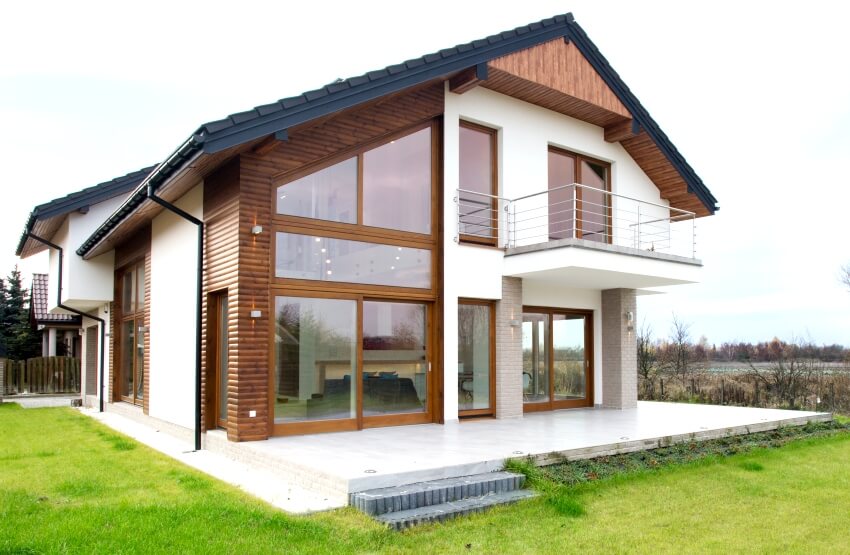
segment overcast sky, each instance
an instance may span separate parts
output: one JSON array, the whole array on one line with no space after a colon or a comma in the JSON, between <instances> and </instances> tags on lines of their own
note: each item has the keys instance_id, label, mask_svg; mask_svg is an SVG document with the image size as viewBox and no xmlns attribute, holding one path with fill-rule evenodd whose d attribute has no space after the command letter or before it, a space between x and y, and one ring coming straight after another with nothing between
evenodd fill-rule
<instances>
[{"instance_id":1,"label":"overcast sky","mask_svg":"<svg viewBox=\"0 0 850 555\"><path fill-rule=\"evenodd\" d=\"M420 55L562 13L570 11L721 202L721 211L698 224L698 255L705 263L703 284L669 288L669 294L640 298L639 311L659 336L667 335L673 310L711 342L808 337L818 343L850 343L850 294L838 283L839 266L850 262L850 177L844 173L850 159L850 34L846 29L850 8L844 2L703 2L608 2L598 1L482 2L430 1L425 10L410 2L261 2L242 0L225 2L111 2L17 2L4 6L0 27L0 191L0 273L5 275L17 261L13 254L28 213L35 205L160 161L203 122ZM41 259L21 265L25 273L44 269Z\"/></svg>"}]
</instances>

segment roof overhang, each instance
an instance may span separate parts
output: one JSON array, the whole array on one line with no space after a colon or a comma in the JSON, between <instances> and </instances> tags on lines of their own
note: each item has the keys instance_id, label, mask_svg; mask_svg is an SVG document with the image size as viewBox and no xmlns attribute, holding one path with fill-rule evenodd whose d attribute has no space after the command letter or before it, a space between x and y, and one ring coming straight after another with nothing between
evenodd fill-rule
<instances>
[{"instance_id":1,"label":"roof overhang","mask_svg":"<svg viewBox=\"0 0 850 555\"><path fill-rule=\"evenodd\" d=\"M37 206L31 212L26 223L15 254L23 259L41 252L48 247L43 243L32 239L31 234L50 241L59 229L69 213L76 212L86 213L91 206L118 196L126 194L134 188L155 166L151 166L93 186Z\"/></svg>"},{"instance_id":2,"label":"roof overhang","mask_svg":"<svg viewBox=\"0 0 850 555\"><path fill-rule=\"evenodd\" d=\"M655 144L666 162L679 177L687 193L699 201L699 215L713 214L717 207L714 197L575 21L568 13L399 64L334 83L312 91L202 125L141 183L126 200L77 250L78 255L89 258L112 248L143 221L161 210L147 198L149 189L166 198L171 194L175 199L188 182L196 183L205 176L202 167L208 171L227 161L228 157L270 138L284 141L292 130L338 113L435 80L448 80L464 72L488 73L481 68L497 58L557 39L572 42L623 104L634 121L634 129L639 130Z\"/></svg>"}]
</instances>

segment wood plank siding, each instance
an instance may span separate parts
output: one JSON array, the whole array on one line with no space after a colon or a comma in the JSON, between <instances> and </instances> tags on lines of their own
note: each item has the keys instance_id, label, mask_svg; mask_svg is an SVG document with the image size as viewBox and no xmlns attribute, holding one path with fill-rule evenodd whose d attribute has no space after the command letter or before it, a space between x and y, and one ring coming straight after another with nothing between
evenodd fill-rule
<instances>
[{"instance_id":1,"label":"wood plank siding","mask_svg":"<svg viewBox=\"0 0 850 555\"><path fill-rule=\"evenodd\" d=\"M443 86L440 82L339 114L316 124L291 131L288 141L267 141L223 166L205 179L204 202L205 232L203 362L205 411L213 393L206 381L215 373L206 363L214 359L208 347L207 321L211 318L206 304L213 293L226 289L228 293L229 365L227 431L229 439L237 441L266 439L270 434L273 420L269 405L269 386L273 378L270 354L273 308L271 301L273 215L272 210L272 180L310 164L443 114ZM263 227L263 233L254 236L250 231L256 224ZM202 419L206 426L212 426L208 414ZM261 317L251 318L251 311L260 311ZM256 417L249 417L249 411L256 411Z\"/></svg>"},{"instance_id":2,"label":"wood plank siding","mask_svg":"<svg viewBox=\"0 0 850 555\"><path fill-rule=\"evenodd\" d=\"M619 141L622 146L660 191L661 197L669 201L672 207L695 212L697 216L707 216L711 214L696 195L688 192L687 184L680 174L661 151L656 144L644 131L633 137Z\"/></svg>"},{"instance_id":3,"label":"wood plank siding","mask_svg":"<svg viewBox=\"0 0 850 555\"><path fill-rule=\"evenodd\" d=\"M492 60L489 64L488 79L480 83L484 87L603 127L631 119L631 114L574 45L559 38L515 53Z\"/></svg>"},{"instance_id":4,"label":"wood plank siding","mask_svg":"<svg viewBox=\"0 0 850 555\"><path fill-rule=\"evenodd\" d=\"M212 294L226 290L228 294L228 349L231 354L228 390L227 429L228 439L238 440L237 418L238 368L240 363L237 339L237 295L239 262L239 160L237 157L204 179L204 218L205 225L204 250L203 294L202 348L202 389L204 393L202 407L202 422L205 430L216 426L207 410L214 399L215 388L207 385L210 379L214 379L216 369L212 367L216 359L211 350L216 347L208 339L211 332L207 326L210 320L209 305Z\"/></svg>"}]
</instances>

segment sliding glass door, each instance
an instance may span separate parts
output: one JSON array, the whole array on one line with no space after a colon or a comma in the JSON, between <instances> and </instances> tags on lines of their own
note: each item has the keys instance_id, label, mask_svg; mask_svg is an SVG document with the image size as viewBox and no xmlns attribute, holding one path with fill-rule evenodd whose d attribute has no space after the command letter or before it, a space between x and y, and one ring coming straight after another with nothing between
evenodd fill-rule
<instances>
[{"instance_id":1,"label":"sliding glass door","mask_svg":"<svg viewBox=\"0 0 850 555\"><path fill-rule=\"evenodd\" d=\"M495 306L492 301L464 300L459 302L458 313L458 407L460 417L493 415L495 411L495 338L494 319Z\"/></svg>"},{"instance_id":2,"label":"sliding glass door","mask_svg":"<svg viewBox=\"0 0 850 555\"><path fill-rule=\"evenodd\" d=\"M526 308L523 313L522 330L523 362L523 394L526 411L549 410L593 405L593 368L592 364L593 326L591 311L544 308Z\"/></svg>"},{"instance_id":3,"label":"sliding glass door","mask_svg":"<svg viewBox=\"0 0 850 555\"><path fill-rule=\"evenodd\" d=\"M348 298L285 296L275 297L274 389L272 403L276 434L284 434L357 429L368 427L430 421L431 360L430 347L431 328L430 303L366 299L352 295Z\"/></svg>"}]
</instances>

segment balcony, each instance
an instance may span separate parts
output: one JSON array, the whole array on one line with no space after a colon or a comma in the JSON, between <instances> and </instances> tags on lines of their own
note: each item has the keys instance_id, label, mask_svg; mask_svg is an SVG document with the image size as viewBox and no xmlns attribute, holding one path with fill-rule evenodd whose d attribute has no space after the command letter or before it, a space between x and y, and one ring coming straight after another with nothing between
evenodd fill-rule
<instances>
[{"instance_id":1,"label":"balcony","mask_svg":"<svg viewBox=\"0 0 850 555\"><path fill-rule=\"evenodd\" d=\"M697 282L695 269L702 265L696 257L696 213L574 183L515 198L500 197L458 188L455 199L457 222L456 242L490 244L505 248L505 275L563 282L566 278L577 287L649 287Z\"/></svg>"}]
</instances>

